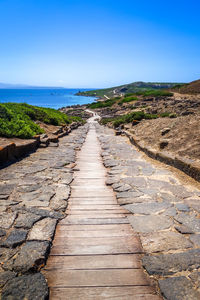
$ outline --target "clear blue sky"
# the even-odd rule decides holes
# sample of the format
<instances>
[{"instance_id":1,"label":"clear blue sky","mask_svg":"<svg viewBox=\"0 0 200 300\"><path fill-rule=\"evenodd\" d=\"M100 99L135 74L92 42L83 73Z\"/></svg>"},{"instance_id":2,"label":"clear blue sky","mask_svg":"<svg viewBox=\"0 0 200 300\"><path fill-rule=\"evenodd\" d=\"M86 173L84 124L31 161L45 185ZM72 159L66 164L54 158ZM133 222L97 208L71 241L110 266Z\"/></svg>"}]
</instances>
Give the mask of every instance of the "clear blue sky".
<instances>
[{"instance_id":1,"label":"clear blue sky","mask_svg":"<svg viewBox=\"0 0 200 300\"><path fill-rule=\"evenodd\" d=\"M166 81L187 82L200 78L200 24L199 20L200 4L199 0L169 0L165 1L157 0L96 0L0 0L0 82L73 87L107 87L135 81Z\"/></svg>"}]
</instances>

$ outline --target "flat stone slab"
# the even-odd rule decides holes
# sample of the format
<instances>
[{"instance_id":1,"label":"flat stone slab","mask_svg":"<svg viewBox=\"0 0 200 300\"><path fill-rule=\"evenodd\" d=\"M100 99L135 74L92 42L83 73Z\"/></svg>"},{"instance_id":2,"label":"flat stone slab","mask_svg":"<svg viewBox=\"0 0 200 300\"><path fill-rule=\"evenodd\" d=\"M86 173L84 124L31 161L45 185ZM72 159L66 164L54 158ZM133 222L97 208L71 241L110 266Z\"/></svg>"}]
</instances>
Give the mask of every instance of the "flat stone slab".
<instances>
[{"instance_id":1,"label":"flat stone slab","mask_svg":"<svg viewBox=\"0 0 200 300\"><path fill-rule=\"evenodd\" d=\"M152 233L145 235L141 235L141 239L142 245L146 252L149 253L167 251L172 250L183 249L192 248L192 243L185 237L181 234L174 232L155 232L157 233Z\"/></svg>"},{"instance_id":2,"label":"flat stone slab","mask_svg":"<svg viewBox=\"0 0 200 300\"><path fill-rule=\"evenodd\" d=\"M200 267L200 249L192 249L194 250L190 250L183 252L171 254L165 254L144 256L142 260L143 261L143 265L149 274L154 275L152 274L163 275L171 275L175 273L187 270L192 270Z\"/></svg>"},{"instance_id":3,"label":"flat stone slab","mask_svg":"<svg viewBox=\"0 0 200 300\"><path fill-rule=\"evenodd\" d=\"M56 269L67 269L94 269L111 269L132 268L137 269L141 267L140 258L140 256L136 254L125 254L119 255L121 254L117 255L107 255L77 256L50 256L48 260L48 264L45 270Z\"/></svg>"},{"instance_id":4,"label":"flat stone slab","mask_svg":"<svg viewBox=\"0 0 200 300\"><path fill-rule=\"evenodd\" d=\"M151 287L143 286L135 286L128 287L125 286L121 287L99 287L69 288L51 288L50 295L51 299L59 299L59 296L61 299L70 300L78 300L76 299L83 300L101 300L105 299L138 300L161 300L160 296L155 295L153 290Z\"/></svg>"},{"instance_id":5,"label":"flat stone slab","mask_svg":"<svg viewBox=\"0 0 200 300\"><path fill-rule=\"evenodd\" d=\"M193 288L191 283L186 277L182 276L178 277L168 278L163 280L159 280L159 285L162 293L164 297L168 300L172 299L177 300L195 300L200 299L200 293Z\"/></svg>"},{"instance_id":6,"label":"flat stone slab","mask_svg":"<svg viewBox=\"0 0 200 300\"><path fill-rule=\"evenodd\" d=\"M158 213L170 207L171 205L168 203L150 202L150 203L132 204L126 205L124 206L126 209L134 214L141 214L148 215Z\"/></svg>"},{"instance_id":7,"label":"flat stone slab","mask_svg":"<svg viewBox=\"0 0 200 300\"><path fill-rule=\"evenodd\" d=\"M2 300L8 300L6 299L15 300L20 300L24 299L31 300L39 299L42 300L46 300L48 297L49 293L47 284L45 279L43 275L39 273L36 274L26 275L25 275L14 278L8 281L8 282L3 289L2 294Z\"/></svg>"},{"instance_id":8,"label":"flat stone slab","mask_svg":"<svg viewBox=\"0 0 200 300\"><path fill-rule=\"evenodd\" d=\"M149 284L143 271L138 269L114 269L112 270L109 269L105 270L62 270L51 272L49 277L49 272L45 270L45 275L48 281L49 287L57 287L61 286L70 287L84 287L93 286L97 287L104 286L128 286L132 285L138 286L136 285L144 286Z\"/></svg>"},{"instance_id":9,"label":"flat stone slab","mask_svg":"<svg viewBox=\"0 0 200 300\"><path fill-rule=\"evenodd\" d=\"M4 263L3 268L3 269L8 270L19 272L23 272L24 273L31 270L36 270L42 266L45 262L49 251L49 246L50 248L49 242L45 241L43 242L35 241L31 241L25 243L13 258Z\"/></svg>"},{"instance_id":10,"label":"flat stone slab","mask_svg":"<svg viewBox=\"0 0 200 300\"><path fill-rule=\"evenodd\" d=\"M145 216L129 216L127 217L132 226L135 231L144 233L148 233L162 230L170 228L173 224L172 220L168 217L167 216L153 215L149 215Z\"/></svg>"},{"instance_id":11,"label":"flat stone slab","mask_svg":"<svg viewBox=\"0 0 200 300\"><path fill-rule=\"evenodd\" d=\"M44 218L36 223L30 231L28 236L28 240L37 240L46 241L44 240L50 241L53 237L55 231L56 223L57 225L57 220L50 218Z\"/></svg>"}]
</instances>

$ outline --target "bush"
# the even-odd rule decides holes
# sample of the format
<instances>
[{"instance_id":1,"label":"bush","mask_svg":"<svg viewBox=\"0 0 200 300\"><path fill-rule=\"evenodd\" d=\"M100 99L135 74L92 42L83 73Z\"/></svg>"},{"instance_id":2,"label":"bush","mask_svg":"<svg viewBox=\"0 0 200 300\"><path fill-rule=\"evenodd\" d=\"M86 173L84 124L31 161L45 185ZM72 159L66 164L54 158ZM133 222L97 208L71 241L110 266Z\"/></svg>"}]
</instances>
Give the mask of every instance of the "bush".
<instances>
[{"instance_id":1,"label":"bush","mask_svg":"<svg viewBox=\"0 0 200 300\"><path fill-rule=\"evenodd\" d=\"M94 102L88 105L89 108L91 109L95 109L107 107L111 107L115 102L116 104L116 102L115 98L110 99L105 101Z\"/></svg>"},{"instance_id":2,"label":"bush","mask_svg":"<svg viewBox=\"0 0 200 300\"><path fill-rule=\"evenodd\" d=\"M119 102L117 103L120 105L122 105L124 103L128 103L133 101L137 101L138 99L138 98L134 96L135 97L131 96L129 97L125 97Z\"/></svg>"},{"instance_id":3,"label":"bush","mask_svg":"<svg viewBox=\"0 0 200 300\"><path fill-rule=\"evenodd\" d=\"M35 135L40 134L44 132L44 130L40 128L40 126L33 121L39 121L43 122L47 124L57 125L68 124L75 120L82 120L79 118L73 117L69 117L63 113L54 109L38 107L26 104L27 103L2 103L0 106L0 136L9 137L30 138Z\"/></svg>"},{"instance_id":4,"label":"bush","mask_svg":"<svg viewBox=\"0 0 200 300\"><path fill-rule=\"evenodd\" d=\"M146 91L142 91L136 92L136 95L140 95L146 97L150 96L154 97L169 96L167 97L173 96L173 93L167 91L161 90L150 90Z\"/></svg>"}]
</instances>

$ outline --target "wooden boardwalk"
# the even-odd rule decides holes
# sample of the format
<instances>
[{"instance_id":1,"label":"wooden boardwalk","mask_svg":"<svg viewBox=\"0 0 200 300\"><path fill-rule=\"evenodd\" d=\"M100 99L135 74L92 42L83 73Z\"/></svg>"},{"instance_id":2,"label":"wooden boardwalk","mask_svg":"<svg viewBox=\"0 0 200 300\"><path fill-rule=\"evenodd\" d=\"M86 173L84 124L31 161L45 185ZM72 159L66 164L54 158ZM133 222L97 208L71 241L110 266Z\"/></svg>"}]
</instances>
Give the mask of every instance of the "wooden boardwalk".
<instances>
[{"instance_id":1,"label":"wooden boardwalk","mask_svg":"<svg viewBox=\"0 0 200 300\"><path fill-rule=\"evenodd\" d=\"M134 232L127 219L127 212L118 205L112 189L105 185L106 171L102 163L100 153L100 147L93 122L91 122L89 132L87 136L86 141L78 155L77 160L77 171L72 187L72 191L67 211L68 216L60 222L57 228L53 246L44 273L47 279L50 290L50 299L63 300L95 300L106 299L137 300L141 299L152 300L162 299L155 294L155 290L149 285L149 280L141 267L140 258L142 251L141 245L138 237Z\"/></svg>"}]
</instances>

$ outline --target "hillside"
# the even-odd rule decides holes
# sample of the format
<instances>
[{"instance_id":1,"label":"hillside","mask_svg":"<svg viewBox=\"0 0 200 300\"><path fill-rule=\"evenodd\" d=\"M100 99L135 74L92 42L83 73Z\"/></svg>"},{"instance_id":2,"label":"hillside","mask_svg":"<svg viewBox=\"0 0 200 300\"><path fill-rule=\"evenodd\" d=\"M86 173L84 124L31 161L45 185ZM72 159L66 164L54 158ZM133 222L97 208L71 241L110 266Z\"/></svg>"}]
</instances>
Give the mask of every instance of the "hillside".
<instances>
[{"instance_id":1,"label":"hillside","mask_svg":"<svg viewBox=\"0 0 200 300\"><path fill-rule=\"evenodd\" d=\"M173 87L178 85L182 85L183 84L172 83L168 83L150 82L134 82L132 83L123 85L110 88L93 90L89 91L80 92L76 95L93 96L104 98L108 97L108 98L116 96L120 96L132 93L142 92L151 90L166 89L173 88Z\"/></svg>"},{"instance_id":2,"label":"hillside","mask_svg":"<svg viewBox=\"0 0 200 300\"><path fill-rule=\"evenodd\" d=\"M69 124L74 121L81 121L81 118L68 116L61 112L54 109L49 108L45 108L29 105L25 103L0 103L0 137L16 137L26 139L31 138L35 135L43 133L44 131L39 124L40 122L51 125L58 126L66 124Z\"/></svg>"},{"instance_id":3,"label":"hillside","mask_svg":"<svg viewBox=\"0 0 200 300\"><path fill-rule=\"evenodd\" d=\"M192 83L181 85L182 86L178 85L176 86L171 90L176 91L179 93L186 94L200 94L200 80L197 80L195 81L190 82Z\"/></svg>"}]
</instances>

